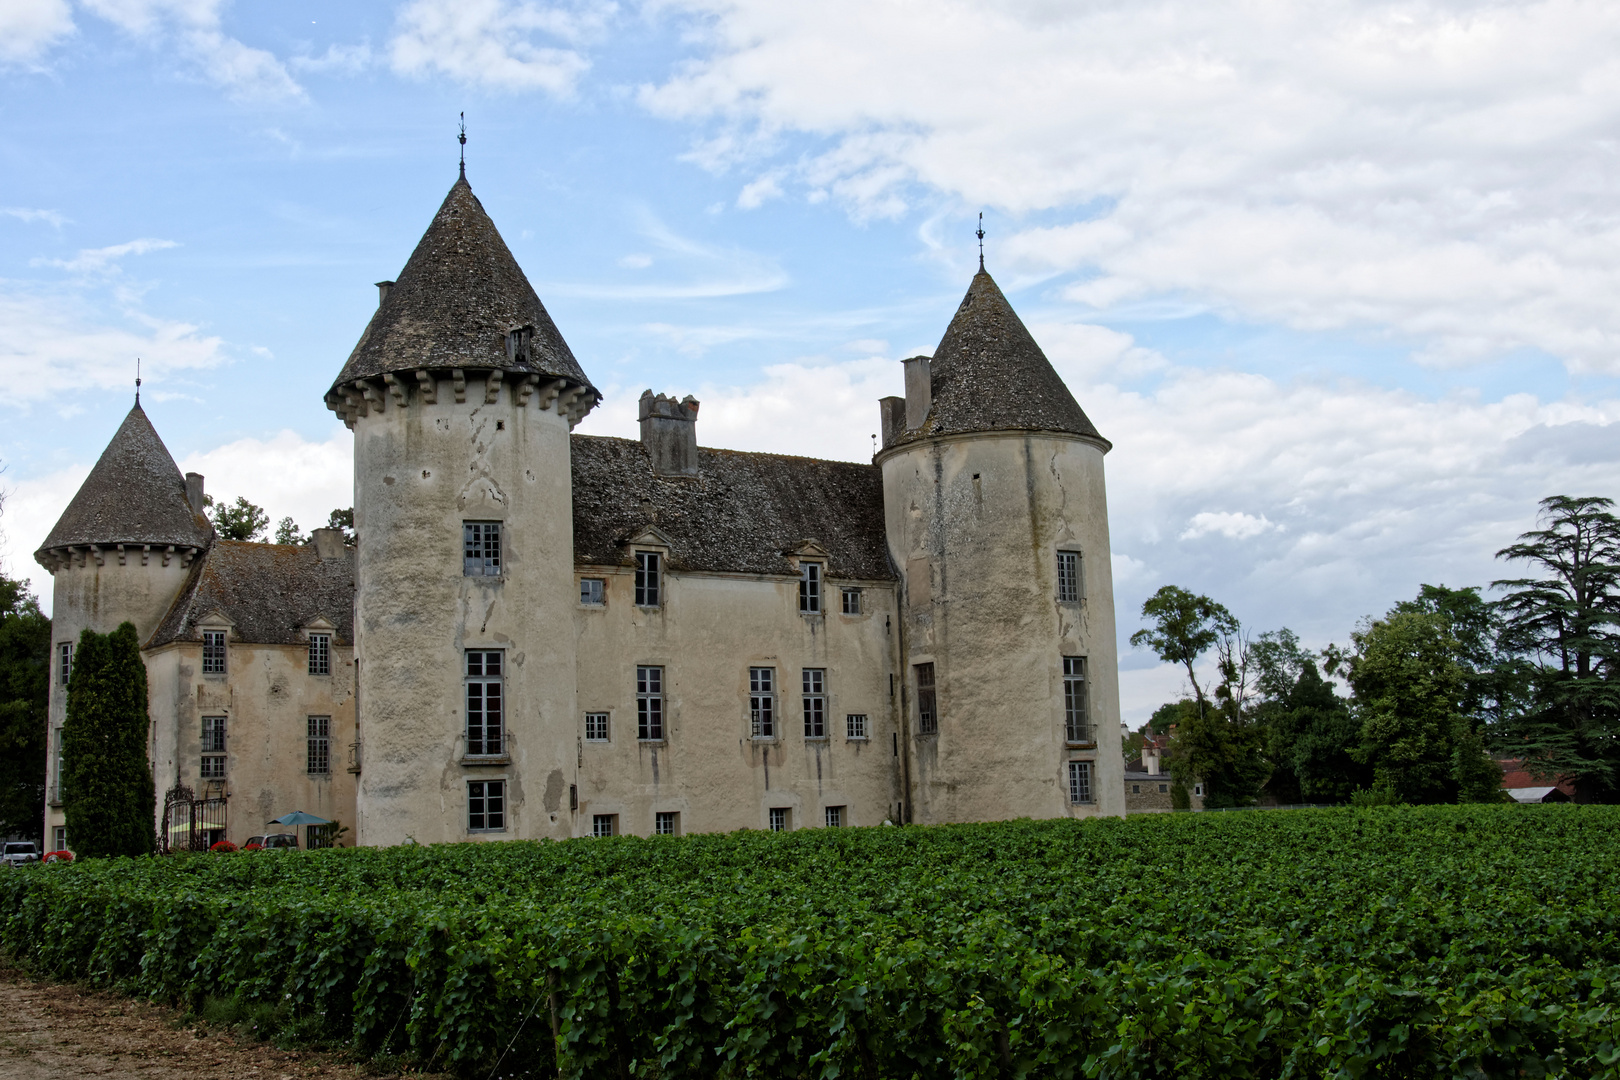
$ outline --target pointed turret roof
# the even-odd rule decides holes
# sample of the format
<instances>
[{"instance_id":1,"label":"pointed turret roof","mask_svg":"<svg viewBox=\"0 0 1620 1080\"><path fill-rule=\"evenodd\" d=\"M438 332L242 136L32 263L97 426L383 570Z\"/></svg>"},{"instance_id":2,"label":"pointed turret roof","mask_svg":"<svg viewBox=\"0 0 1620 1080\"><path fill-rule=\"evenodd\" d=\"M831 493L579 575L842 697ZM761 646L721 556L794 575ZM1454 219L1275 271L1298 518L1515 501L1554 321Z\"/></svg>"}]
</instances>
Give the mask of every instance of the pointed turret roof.
<instances>
[{"instance_id":1,"label":"pointed turret roof","mask_svg":"<svg viewBox=\"0 0 1620 1080\"><path fill-rule=\"evenodd\" d=\"M1096 441L1106 449L1112 446L1099 434L988 272L980 267L931 360L932 409L923 428L902 435L896 442L973 432L1029 430L1065 433Z\"/></svg>"},{"instance_id":2,"label":"pointed turret roof","mask_svg":"<svg viewBox=\"0 0 1620 1080\"><path fill-rule=\"evenodd\" d=\"M214 533L205 516L194 512L188 500L185 479L137 401L36 555L44 565L44 553L71 546L122 543L184 548L208 546Z\"/></svg>"},{"instance_id":3,"label":"pointed turret roof","mask_svg":"<svg viewBox=\"0 0 1620 1080\"><path fill-rule=\"evenodd\" d=\"M401 272L384 297L333 387L361 379L419 369L494 369L562 378L589 386L589 381L463 174L454 184ZM522 355L510 355L507 346L507 332L527 326L534 330Z\"/></svg>"}]
</instances>

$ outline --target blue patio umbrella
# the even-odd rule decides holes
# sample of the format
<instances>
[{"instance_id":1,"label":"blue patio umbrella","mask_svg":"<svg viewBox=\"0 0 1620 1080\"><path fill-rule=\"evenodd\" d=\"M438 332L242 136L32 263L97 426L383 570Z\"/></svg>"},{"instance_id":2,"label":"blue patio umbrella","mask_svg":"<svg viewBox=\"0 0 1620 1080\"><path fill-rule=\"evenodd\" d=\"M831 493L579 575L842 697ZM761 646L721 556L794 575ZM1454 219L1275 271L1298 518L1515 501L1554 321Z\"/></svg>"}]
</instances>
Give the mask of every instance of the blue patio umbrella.
<instances>
[{"instance_id":1,"label":"blue patio umbrella","mask_svg":"<svg viewBox=\"0 0 1620 1080\"><path fill-rule=\"evenodd\" d=\"M268 824L277 824L287 826L333 824L330 820L321 818L301 811L295 811L279 818L273 819Z\"/></svg>"}]
</instances>

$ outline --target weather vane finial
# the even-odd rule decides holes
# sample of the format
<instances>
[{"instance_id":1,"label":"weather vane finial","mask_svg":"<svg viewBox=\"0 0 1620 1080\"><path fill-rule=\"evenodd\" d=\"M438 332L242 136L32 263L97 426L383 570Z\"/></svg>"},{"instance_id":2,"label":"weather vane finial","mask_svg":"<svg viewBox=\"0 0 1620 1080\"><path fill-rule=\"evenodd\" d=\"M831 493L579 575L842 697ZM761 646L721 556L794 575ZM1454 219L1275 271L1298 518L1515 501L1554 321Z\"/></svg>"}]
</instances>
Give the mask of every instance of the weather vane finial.
<instances>
[{"instance_id":1,"label":"weather vane finial","mask_svg":"<svg viewBox=\"0 0 1620 1080\"><path fill-rule=\"evenodd\" d=\"M135 382L136 389L135 398L136 405L139 405L140 399L140 389L142 382L140 375L140 358L137 358L137 376Z\"/></svg>"},{"instance_id":2,"label":"weather vane finial","mask_svg":"<svg viewBox=\"0 0 1620 1080\"><path fill-rule=\"evenodd\" d=\"M979 243L979 254L980 270L984 271L984 247L983 243L985 234L983 227L983 213L979 212L979 223L976 232Z\"/></svg>"},{"instance_id":3,"label":"weather vane finial","mask_svg":"<svg viewBox=\"0 0 1620 1080\"><path fill-rule=\"evenodd\" d=\"M461 155L460 166L461 176L465 178L465 146L467 142L465 119L465 112L460 112L459 141L461 148Z\"/></svg>"}]
</instances>

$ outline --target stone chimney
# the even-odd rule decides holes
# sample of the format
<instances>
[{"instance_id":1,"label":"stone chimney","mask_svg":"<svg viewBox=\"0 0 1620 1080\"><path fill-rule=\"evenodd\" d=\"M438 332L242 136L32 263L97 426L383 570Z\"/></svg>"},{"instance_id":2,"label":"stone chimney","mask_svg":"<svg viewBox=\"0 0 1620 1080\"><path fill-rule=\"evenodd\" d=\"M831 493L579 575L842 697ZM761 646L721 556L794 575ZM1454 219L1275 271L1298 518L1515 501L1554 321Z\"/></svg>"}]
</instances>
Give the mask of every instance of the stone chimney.
<instances>
[{"instance_id":1,"label":"stone chimney","mask_svg":"<svg viewBox=\"0 0 1620 1080\"><path fill-rule=\"evenodd\" d=\"M385 302L391 288L396 282L389 280L376 283L379 293L379 307Z\"/></svg>"},{"instance_id":2,"label":"stone chimney","mask_svg":"<svg viewBox=\"0 0 1620 1080\"><path fill-rule=\"evenodd\" d=\"M655 396L649 388L639 399L640 438L651 458L655 473L662 475L696 476L698 472L697 446L695 432L695 423L700 403L689 395L679 402L662 394Z\"/></svg>"},{"instance_id":3,"label":"stone chimney","mask_svg":"<svg viewBox=\"0 0 1620 1080\"><path fill-rule=\"evenodd\" d=\"M205 513L204 490L204 475L193 472L185 473L186 488L188 501L194 513L201 514Z\"/></svg>"},{"instance_id":4,"label":"stone chimney","mask_svg":"<svg viewBox=\"0 0 1620 1080\"><path fill-rule=\"evenodd\" d=\"M882 445L885 449L894 444L906 431L906 402L904 398L893 396L880 398L880 426Z\"/></svg>"},{"instance_id":5,"label":"stone chimney","mask_svg":"<svg viewBox=\"0 0 1620 1080\"><path fill-rule=\"evenodd\" d=\"M1144 767L1149 774L1161 774L1161 756L1159 748L1152 742L1152 735L1144 745L1141 756Z\"/></svg>"},{"instance_id":6,"label":"stone chimney","mask_svg":"<svg viewBox=\"0 0 1620 1080\"><path fill-rule=\"evenodd\" d=\"M314 528L311 534L311 541L318 560L327 561L344 558L345 548L343 530L336 528Z\"/></svg>"},{"instance_id":7,"label":"stone chimney","mask_svg":"<svg viewBox=\"0 0 1620 1080\"><path fill-rule=\"evenodd\" d=\"M903 361L905 376L905 431L918 431L926 422L932 407L931 360L925 356L916 356Z\"/></svg>"}]
</instances>

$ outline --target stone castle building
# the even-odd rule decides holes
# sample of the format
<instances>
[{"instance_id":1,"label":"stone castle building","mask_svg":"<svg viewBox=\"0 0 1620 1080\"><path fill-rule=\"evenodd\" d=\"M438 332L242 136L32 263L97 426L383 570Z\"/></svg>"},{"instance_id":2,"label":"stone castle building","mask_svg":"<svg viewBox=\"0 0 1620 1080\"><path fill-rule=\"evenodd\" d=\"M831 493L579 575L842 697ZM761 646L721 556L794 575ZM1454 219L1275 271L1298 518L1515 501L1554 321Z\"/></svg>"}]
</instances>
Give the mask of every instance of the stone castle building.
<instances>
[{"instance_id":1,"label":"stone castle building","mask_svg":"<svg viewBox=\"0 0 1620 1080\"><path fill-rule=\"evenodd\" d=\"M379 284L380 304L324 401L354 431L354 544L326 529L304 546L223 541L203 515L203 477L181 473L137 403L35 557L54 574L51 795L46 838L63 846L59 750L73 643L82 629L137 625L150 675L151 757L158 792L196 800L189 827L239 843L294 808L342 821L361 844L947 822L1125 813L1103 454L1109 449L981 264L933 356L904 361L904 395L880 401L882 446L869 465L709 448L697 443L698 401L642 394L639 441L570 433L601 399L462 174L396 280Z\"/></svg>"}]
</instances>

